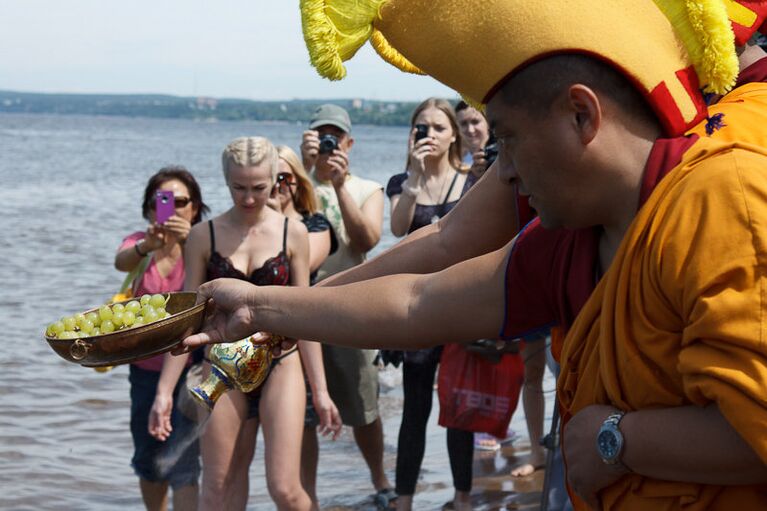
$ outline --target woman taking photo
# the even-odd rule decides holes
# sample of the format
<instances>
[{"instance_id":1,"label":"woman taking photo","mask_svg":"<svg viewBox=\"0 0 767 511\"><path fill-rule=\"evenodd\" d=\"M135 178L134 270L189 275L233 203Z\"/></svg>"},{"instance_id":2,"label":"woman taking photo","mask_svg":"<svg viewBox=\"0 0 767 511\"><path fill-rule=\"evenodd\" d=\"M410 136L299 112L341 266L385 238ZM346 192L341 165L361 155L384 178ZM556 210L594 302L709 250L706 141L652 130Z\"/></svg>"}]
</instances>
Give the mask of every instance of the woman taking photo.
<instances>
[{"instance_id":1,"label":"woman taking photo","mask_svg":"<svg viewBox=\"0 0 767 511\"><path fill-rule=\"evenodd\" d=\"M461 137L453 107L444 99L429 98L416 108L411 119L407 170L390 178L386 192L391 204L391 231L396 236L403 236L436 221L449 212L477 179L461 167ZM425 449L426 427L432 404L434 379L442 351L440 347L429 349L404 352L403 375L404 404L398 442L396 473L397 510L410 510ZM455 490L452 509L470 509L470 494L472 478L473 433L447 428L447 443Z\"/></svg>"},{"instance_id":2,"label":"woman taking photo","mask_svg":"<svg viewBox=\"0 0 767 511\"><path fill-rule=\"evenodd\" d=\"M185 269L182 248L193 225L198 223L209 208L202 201L200 189L195 179L183 166L169 166L160 170L149 179L144 192L142 215L150 223L145 231L136 232L125 238L116 255L115 268L121 271L137 273L132 285L133 296L181 291L184 285ZM143 500L147 510L165 510L168 506L168 486L173 488L173 509L195 509L197 505L199 466L199 443L188 439L195 425L174 406L169 409L169 420L174 432L163 443L148 434L147 423L163 365L163 354L130 364L131 430L134 446L132 464L138 477ZM172 191L174 198L175 214L162 224L156 223L155 198L157 191ZM162 471L160 462L178 449L182 449L180 457ZM186 365L184 372L172 392L175 397L184 382Z\"/></svg>"},{"instance_id":3,"label":"woman taking photo","mask_svg":"<svg viewBox=\"0 0 767 511\"><path fill-rule=\"evenodd\" d=\"M248 470L253 457L259 425L263 426L266 472L268 490L278 509L309 510L313 504L300 482L300 451L306 395L301 362L305 364L316 407L326 429L335 431L340 425L340 417L327 393L319 343L298 342L299 357L293 348L274 359L269 375L261 388L247 395L235 390L226 393L217 401L201 440L203 475L200 509L245 510L248 498ZM192 229L185 251L187 265L186 290L194 291L204 282L218 278L238 278L257 285L309 285L309 247L307 229L302 223L288 218L266 206L276 181L278 159L276 149L267 139L260 137L242 137L231 142L222 153L222 168L234 204L227 212ZM183 357L167 356L150 419L150 432L160 438L168 433L167 412L172 399L170 392L184 363Z\"/></svg>"}]
</instances>

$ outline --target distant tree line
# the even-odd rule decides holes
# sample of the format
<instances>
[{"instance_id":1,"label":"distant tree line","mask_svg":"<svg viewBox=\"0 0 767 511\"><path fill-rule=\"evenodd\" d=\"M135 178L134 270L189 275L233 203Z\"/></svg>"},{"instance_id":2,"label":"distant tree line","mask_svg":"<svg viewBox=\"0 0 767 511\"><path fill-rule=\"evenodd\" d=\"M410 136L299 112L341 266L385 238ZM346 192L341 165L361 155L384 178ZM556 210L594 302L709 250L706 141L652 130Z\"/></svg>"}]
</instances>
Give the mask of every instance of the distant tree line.
<instances>
[{"instance_id":1,"label":"distant tree line","mask_svg":"<svg viewBox=\"0 0 767 511\"><path fill-rule=\"evenodd\" d=\"M219 99L203 97L181 97L165 95L104 95L82 94L48 94L0 91L0 113L54 114L63 115L93 115L233 121L280 121L305 123L318 105L327 102L339 104L348 110L354 124L390 125L408 125L412 111L417 106L416 102L377 101L360 99L324 100L258 101L232 99Z\"/></svg>"}]
</instances>

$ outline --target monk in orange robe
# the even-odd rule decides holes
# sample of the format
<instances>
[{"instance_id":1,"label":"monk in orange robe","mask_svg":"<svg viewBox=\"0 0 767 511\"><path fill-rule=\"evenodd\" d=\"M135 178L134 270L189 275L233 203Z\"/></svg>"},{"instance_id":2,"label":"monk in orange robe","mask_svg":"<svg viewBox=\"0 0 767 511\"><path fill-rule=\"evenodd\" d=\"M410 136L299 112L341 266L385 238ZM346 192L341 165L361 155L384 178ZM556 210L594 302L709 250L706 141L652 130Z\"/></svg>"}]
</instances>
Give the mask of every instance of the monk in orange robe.
<instances>
[{"instance_id":1,"label":"monk in orange robe","mask_svg":"<svg viewBox=\"0 0 767 511\"><path fill-rule=\"evenodd\" d=\"M499 174L517 184L540 214L540 224L551 229L550 245L561 254L540 286L557 291L542 298L531 295L539 307L558 312L557 323L572 326L565 344L559 389L567 422L564 445L572 488L586 500L574 500L581 510L588 505L610 509L767 509L767 449L760 435L767 421L767 382L763 319L766 311L767 248L762 234L767 223L767 155L760 148L739 142L722 143L703 137L661 138L660 119L667 133L674 134L691 119L670 106L688 104L678 87L672 92L663 85L646 91L654 112L628 92L640 82L619 80L596 64L599 59L542 54L520 56L510 79L480 90L489 99L487 112L500 142ZM488 326L506 320L493 305L506 297L508 315L515 294L524 295L524 264L510 265L535 239L529 226L512 246L432 275L406 275L326 289L252 289L240 283L216 282L200 289L203 298L213 297L218 309L204 332L185 341L186 346L238 337L257 329L351 346L415 347L493 335ZM625 441L608 461L594 448L601 425L616 412ZM680 80L694 102L697 83ZM518 293L503 293L497 282L501 280ZM571 52L565 41L554 51ZM394 32L400 24L392 23L381 27ZM629 58L614 68L634 64ZM582 53L594 57L591 46ZM405 39L392 39L405 48Z\"/></svg>"}]
</instances>

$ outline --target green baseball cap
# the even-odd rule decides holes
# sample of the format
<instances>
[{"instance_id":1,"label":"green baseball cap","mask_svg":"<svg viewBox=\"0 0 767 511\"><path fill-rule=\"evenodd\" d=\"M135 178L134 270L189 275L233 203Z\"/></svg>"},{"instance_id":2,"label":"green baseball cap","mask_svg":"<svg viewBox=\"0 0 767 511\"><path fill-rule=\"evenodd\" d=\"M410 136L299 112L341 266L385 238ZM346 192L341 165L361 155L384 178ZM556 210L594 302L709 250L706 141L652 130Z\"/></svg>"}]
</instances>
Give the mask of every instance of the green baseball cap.
<instances>
[{"instance_id":1,"label":"green baseball cap","mask_svg":"<svg viewBox=\"0 0 767 511\"><path fill-rule=\"evenodd\" d=\"M334 104L323 104L317 108L311 117L309 127L311 129L326 125L330 125L335 126L347 133L351 133L351 122L348 112L343 108Z\"/></svg>"}]
</instances>

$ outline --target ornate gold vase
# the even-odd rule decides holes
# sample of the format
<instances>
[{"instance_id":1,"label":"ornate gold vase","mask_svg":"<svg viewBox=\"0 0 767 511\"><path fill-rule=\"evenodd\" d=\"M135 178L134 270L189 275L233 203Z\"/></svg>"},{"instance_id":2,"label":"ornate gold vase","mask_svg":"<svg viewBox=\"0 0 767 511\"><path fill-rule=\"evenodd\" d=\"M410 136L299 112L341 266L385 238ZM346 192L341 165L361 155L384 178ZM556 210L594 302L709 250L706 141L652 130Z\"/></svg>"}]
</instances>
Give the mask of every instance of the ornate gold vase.
<instances>
[{"instance_id":1,"label":"ornate gold vase","mask_svg":"<svg viewBox=\"0 0 767 511\"><path fill-rule=\"evenodd\" d=\"M190 391L197 400L212 410L218 398L226 392L235 388L245 393L253 391L262 385L268 375L273 356L271 351L284 339L270 334L259 333L236 342L216 344L210 350L209 357L211 364L211 372L207 379Z\"/></svg>"}]
</instances>

